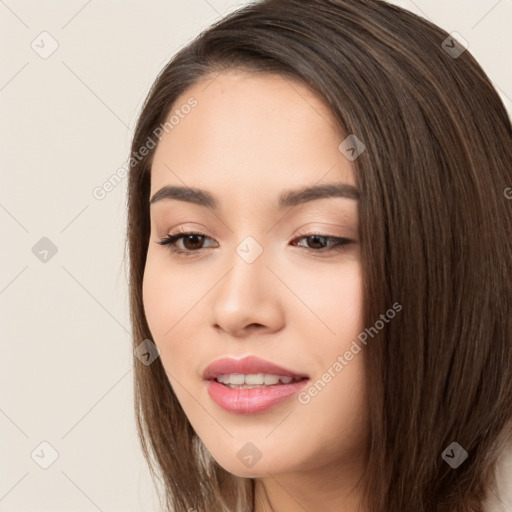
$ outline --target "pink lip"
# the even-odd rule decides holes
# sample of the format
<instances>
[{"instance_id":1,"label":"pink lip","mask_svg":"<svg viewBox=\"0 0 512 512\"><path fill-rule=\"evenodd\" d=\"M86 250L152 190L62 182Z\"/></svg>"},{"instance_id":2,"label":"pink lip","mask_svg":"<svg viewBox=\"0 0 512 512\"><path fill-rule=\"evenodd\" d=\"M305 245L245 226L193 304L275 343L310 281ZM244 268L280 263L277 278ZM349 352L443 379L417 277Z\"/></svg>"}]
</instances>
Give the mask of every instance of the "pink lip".
<instances>
[{"instance_id":1,"label":"pink lip","mask_svg":"<svg viewBox=\"0 0 512 512\"><path fill-rule=\"evenodd\" d=\"M256 374L260 373L283 376L293 377L310 378L305 374L292 371L255 356L247 356L240 359L226 357L218 359L209 365L205 370L202 377L207 380L215 379L219 375L238 373L241 374Z\"/></svg>"},{"instance_id":2,"label":"pink lip","mask_svg":"<svg viewBox=\"0 0 512 512\"><path fill-rule=\"evenodd\" d=\"M228 411L240 414L253 414L263 412L296 394L307 384L309 377L305 374L288 370L268 361L253 356L249 356L241 359L222 358L215 361L207 367L203 374L203 378L208 381L207 388L209 395L219 406ZM230 388L216 381L215 378L219 375L234 373L247 374L256 374L260 373L292 377L299 377L303 379L289 384L279 384L262 388L246 389L238 389Z\"/></svg>"}]
</instances>

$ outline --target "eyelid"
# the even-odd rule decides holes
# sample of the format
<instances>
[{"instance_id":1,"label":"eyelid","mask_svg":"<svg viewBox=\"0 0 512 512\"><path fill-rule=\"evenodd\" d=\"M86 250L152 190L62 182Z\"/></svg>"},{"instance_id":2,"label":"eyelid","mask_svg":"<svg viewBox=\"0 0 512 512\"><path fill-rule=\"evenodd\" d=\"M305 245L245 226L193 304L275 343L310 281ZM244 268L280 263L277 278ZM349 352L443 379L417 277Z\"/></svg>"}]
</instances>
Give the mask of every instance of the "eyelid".
<instances>
[{"instance_id":1,"label":"eyelid","mask_svg":"<svg viewBox=\"0 0 512 512\"><path fill-rule=\"evenodd\" d=\"M322 239L331 240L335 241L319 249L307 247L302 247L306 252L318 256L330 255L341 252L346 249L346 246L356 243L356 241L345 237L326 234L319 231L298 231L292 238L292 242L303 239L307 239L316 236ZM175 244L183 239L187 236L199 236L213 241L213 238L201 232L180 228L173 232L168 234L159 241L154 242L165 247L174 255L183 256L198 256L204 251L205 247L200 248L196 250L177 249ZM296 245L298 248L303 246Z\"/></svg>"}]
</instances>

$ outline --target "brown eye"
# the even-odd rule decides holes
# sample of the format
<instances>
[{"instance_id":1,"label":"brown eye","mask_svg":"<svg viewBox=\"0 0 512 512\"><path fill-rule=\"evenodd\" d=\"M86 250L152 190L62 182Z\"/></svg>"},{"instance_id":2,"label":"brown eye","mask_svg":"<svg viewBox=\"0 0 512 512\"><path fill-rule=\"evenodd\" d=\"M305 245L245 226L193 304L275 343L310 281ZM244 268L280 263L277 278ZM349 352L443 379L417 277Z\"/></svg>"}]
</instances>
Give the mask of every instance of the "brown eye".
<instances>
[{"instance_id":1,"label":"brown eye","mask_svg":"<svg viewBox=\"0 0 512 512\"><path fill-rule=\"evenodd\" d=\"M171 253L188 256L199 252L204 249L203 245L206 240L212 240L203 233L193 232L181 232L173 234L169 234L156 244L167 246ZM301 235L294 240L307 240L307 245L296 244L313 253L322 253L334 251L341 251L345 249L347 245L353 243L353 241L342 237L336 237L318 234ZM178 242L182 242L180 247Z\"/></svg>"},{"instance_id":2,"label":"brown eye","mask_svg":"<svg viewBox=\"0 0 512 512\"><path fill-rule=\"evenodd\" d=\"M202 245L206 239L211 239L202 233L192 232L182 232L175 234L169 234L160 241L155 243L163 246L167 246L171 253L176 253L186 255L196 253L203 249ZM176 243L182 241L182 247L178 247Z\"/></svg>"},{"instance_id":3,"label":"brown eye","mask_svg":"<svg viewBox=\"0 0 512 512\"><path fill-rule=\"evenodd\" d=\"M308 235L304 235L295 240L309 240L306 247L300 245L298 246L303 247L310 251L317 252L339 251L344 249L348 244L353 243L353 241L345 238L340 237L326 236L318 234L312 234ZM327 241L333 241L333 243L327 244Z\"/></svg>"},{"instance_id":4,"label":"brown eye","mask_svg":"<svg viewBox=\"0 0 512 512\"><path fill-rule=\"evenodd\" d=\"M190 235L185 235L181 237L182 242L185 249L190 250L195 250L200 249L205 237L203 235L195 234L188 234Z\"/></svg>"}]
</instances>

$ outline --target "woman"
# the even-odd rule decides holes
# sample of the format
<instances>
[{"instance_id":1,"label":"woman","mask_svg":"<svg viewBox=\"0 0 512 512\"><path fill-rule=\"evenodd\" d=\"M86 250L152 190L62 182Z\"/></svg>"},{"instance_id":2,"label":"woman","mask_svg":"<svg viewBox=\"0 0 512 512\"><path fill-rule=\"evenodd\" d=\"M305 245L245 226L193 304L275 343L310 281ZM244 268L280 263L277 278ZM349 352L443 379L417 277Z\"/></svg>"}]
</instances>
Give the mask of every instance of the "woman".
<instances>
[{"instance_id":1,"label":"woman","mask_svg":"<svg viewBox=\"0 0 512 512\"><path fill-rule=\"evenodd\" d=\"M512 205L505 195L512 184L512 126L499 96L469 51L444 31L409 12L378 0L266 0L239 10L212 26L179 52L160 73L145 102L133 138L128 197L131 308L134 348L136 413L142 446L151 469L164 485L166 511L344 511L385 512L483 511L495 490L497 459L512 440Z\"/></svg>"}]
</instances>

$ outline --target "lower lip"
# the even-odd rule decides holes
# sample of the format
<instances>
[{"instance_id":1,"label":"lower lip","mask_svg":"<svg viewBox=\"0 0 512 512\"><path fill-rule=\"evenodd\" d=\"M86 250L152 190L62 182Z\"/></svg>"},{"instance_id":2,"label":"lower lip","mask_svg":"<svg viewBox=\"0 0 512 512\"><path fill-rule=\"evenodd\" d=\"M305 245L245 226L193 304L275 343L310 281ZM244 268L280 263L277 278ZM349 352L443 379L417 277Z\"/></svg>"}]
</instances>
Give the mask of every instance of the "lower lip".
<instances>
[{"instance_id":1,"label":"lower lip","mask_svg":"<svg viewBox=\"0 0 512 512\"><path fill-rule=\"evenodd\" d=\"M208 393L214 402L227 411L240 414L254 414L263 412L297 394L307 384L308 378L294 383L275 385L260 388L244 389L238 389L230 388L214 380L209 380L207 384Z\"/></svg>"}]
</instances>

